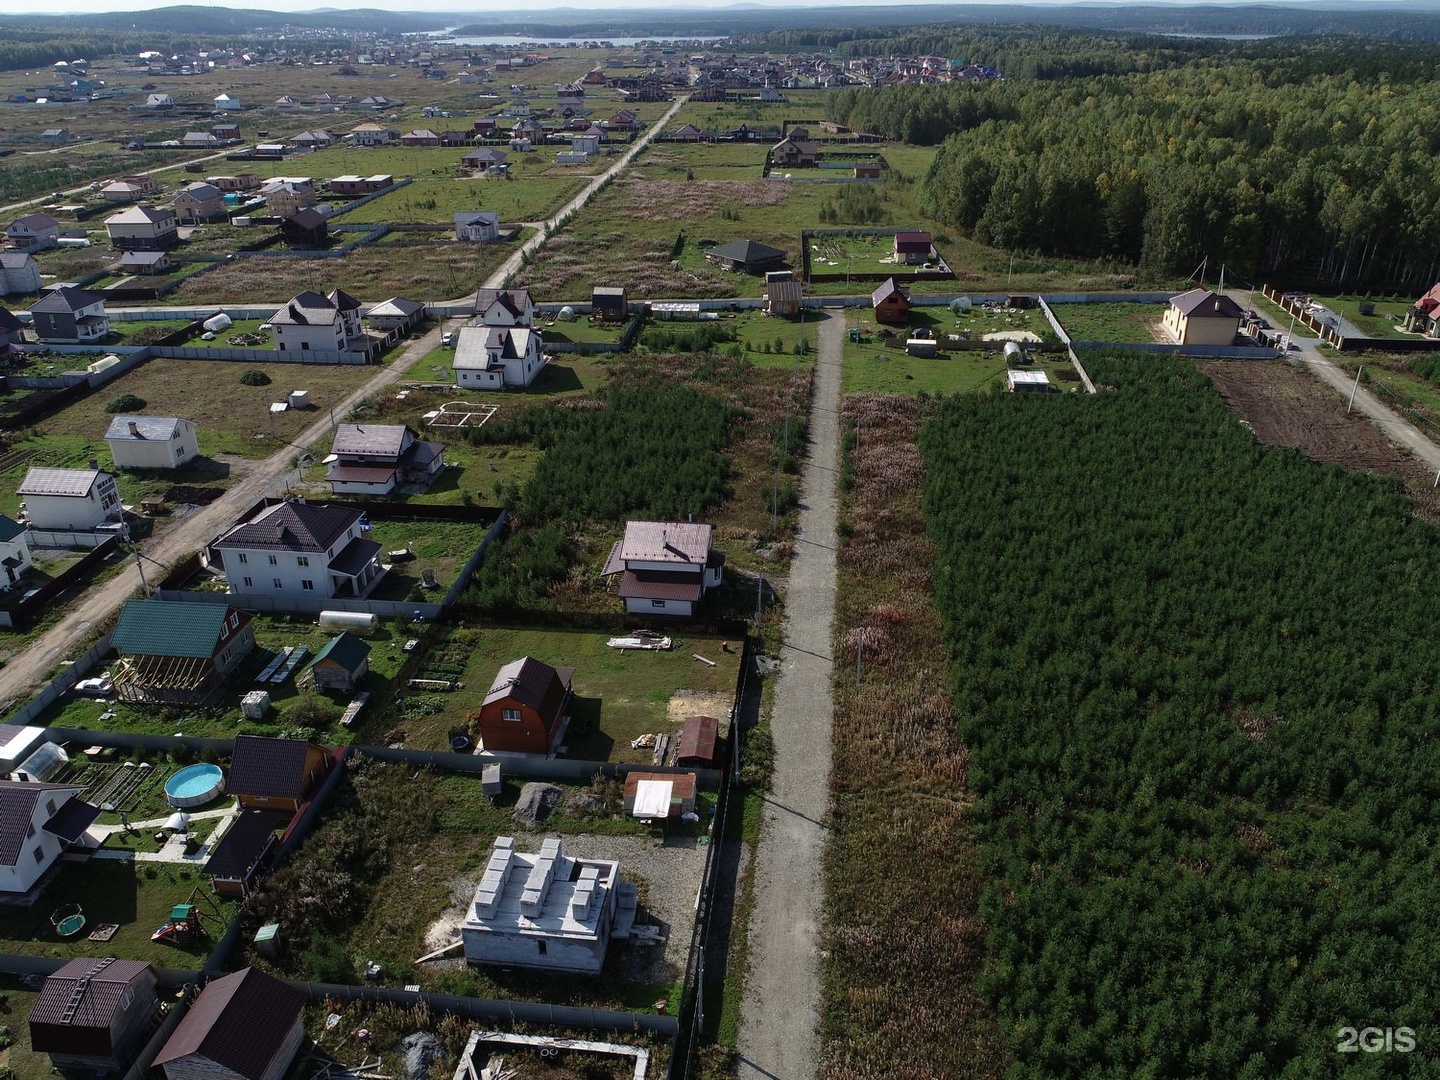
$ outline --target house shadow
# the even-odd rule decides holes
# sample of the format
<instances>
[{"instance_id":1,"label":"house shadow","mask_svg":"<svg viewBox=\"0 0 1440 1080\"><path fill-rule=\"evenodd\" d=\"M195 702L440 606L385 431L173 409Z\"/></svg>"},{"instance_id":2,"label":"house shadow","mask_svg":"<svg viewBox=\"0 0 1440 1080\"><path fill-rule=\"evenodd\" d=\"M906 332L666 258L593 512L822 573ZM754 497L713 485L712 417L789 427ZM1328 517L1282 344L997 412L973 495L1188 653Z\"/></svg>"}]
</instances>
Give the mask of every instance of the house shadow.
<instances>
[{"instance_id":1,"label":"house shadow","mask_svg":"<svg viewBox=\"0 0 1440 1080\"><path fill-rule=\"evenodd\" d=\"M613 737L601 730L602 704L601 698L584 698L577 695L571 698L570 713L570 724L565 736L566 757L589 761L608 761L614 744Z\"/></svg>"},{"instance_id":2,"label":"house shadow","mask_svg":"<svg viewBox=\"0 0 1440 1080\"><path fill-rule=\"evenodd\" d=\"M582 390L583 386L578 375L571 366L551 362L546 364L539 375L530 386L519 391L528 394L550 394Z\"/></svg>"},{"instance_id":3,"label":"house shadow","mask_svg":"<svg viewBox=\"0 0 1440 1080\"><path fill-rule=\"evenodd\" d=\"M63 863L29 907L0 906L0 938L59 944L63 941L73 944L86 941L85 934L61 940L50 918L56 909L78 904L88 927L111 922L125 928L138 918L140 885L137 864L130 860L92 859L84 864Z\"/></svg>"}]
</instances>

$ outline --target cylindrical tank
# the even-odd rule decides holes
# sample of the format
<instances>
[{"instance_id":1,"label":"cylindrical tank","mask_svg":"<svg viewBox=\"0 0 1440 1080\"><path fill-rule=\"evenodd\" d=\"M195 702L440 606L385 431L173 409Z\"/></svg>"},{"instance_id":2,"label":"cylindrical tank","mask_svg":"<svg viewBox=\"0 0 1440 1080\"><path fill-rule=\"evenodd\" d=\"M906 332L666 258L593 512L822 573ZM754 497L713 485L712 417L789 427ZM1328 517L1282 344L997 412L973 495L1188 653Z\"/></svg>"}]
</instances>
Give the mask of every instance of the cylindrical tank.
<instances>
[{"instance_id":1,"label":"cylindrical tank","mask_svg":"<svg viewBox=\"0 0 1440 1080\"><path fill-rule=\"evenodd\" d=\"M374 632L378 627L378 616L373 613L332 611L326 610L319 614L319 625L325 630L345 630L365 636Z\"/></svg>"}]
</instances>

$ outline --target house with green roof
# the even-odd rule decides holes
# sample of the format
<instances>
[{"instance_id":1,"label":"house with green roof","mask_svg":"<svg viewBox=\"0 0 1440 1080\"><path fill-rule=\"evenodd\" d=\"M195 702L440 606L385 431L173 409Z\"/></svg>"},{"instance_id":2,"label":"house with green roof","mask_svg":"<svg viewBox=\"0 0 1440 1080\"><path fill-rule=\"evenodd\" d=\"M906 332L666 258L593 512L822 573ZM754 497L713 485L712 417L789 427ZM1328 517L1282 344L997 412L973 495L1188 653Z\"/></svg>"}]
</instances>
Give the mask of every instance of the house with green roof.
<instances>
[{"instance_id":1,"label":"house with green roof","mask_svg":"<svg viewBox=\"0 0 1440 1080\"><path fill-rule=\"evenodd\" d=\"M122 701L191 705L211 705L217 699L227 677L255 645L251 614L227 605L146 599L127 601L110 641L120 656L111 677L117 697Z\"/></svg>"},{"instance_id":2,"label":"house with green roof","mask_svg":"<svg viewBox=\"0 0 1440 1080\"><path fill-rule=\"evenodd\" d=\"M306 669L313 676L317 689L353 692L361 683L368 671L369 644L355 634L345 631L330 640L317 654Z\"/></svg>"}]
</instances>

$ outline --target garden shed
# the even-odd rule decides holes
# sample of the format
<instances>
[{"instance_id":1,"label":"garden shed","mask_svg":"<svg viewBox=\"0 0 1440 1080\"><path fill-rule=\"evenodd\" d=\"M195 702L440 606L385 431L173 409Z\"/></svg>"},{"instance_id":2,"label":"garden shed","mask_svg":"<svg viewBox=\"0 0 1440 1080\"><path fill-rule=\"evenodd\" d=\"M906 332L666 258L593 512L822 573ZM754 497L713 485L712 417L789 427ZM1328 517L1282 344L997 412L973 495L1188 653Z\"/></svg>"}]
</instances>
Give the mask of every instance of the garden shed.
<instances>
[{"instance_id":1,"label":"garden shed","mask_svg":"<svg viewBox=\"0 0 1440 1080\"><path fill-rule=\"evenodd\" d=\"M369 644L355 634L345 631L330 640L319 652L306 670L312 673L317 689L352 692L360 685L368 671Z\"/></svg>"}]
</instances>

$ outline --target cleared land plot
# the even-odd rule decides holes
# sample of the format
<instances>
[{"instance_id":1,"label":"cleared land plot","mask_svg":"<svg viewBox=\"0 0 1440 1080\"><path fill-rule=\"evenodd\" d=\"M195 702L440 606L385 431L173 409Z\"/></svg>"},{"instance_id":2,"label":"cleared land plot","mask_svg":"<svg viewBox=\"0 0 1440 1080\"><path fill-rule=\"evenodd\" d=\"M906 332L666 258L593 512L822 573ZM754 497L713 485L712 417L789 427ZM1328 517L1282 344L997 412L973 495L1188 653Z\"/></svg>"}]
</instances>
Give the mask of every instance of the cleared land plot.
<instances>
[{"instance_id":1,"label":"cleared land plot","mask_svg":"<svg viewBox=\"0 0 1440 1080\"><path fill-rule=\"evenodd\" d=\"M811 235L810 240L810 273L815 274L898 274L903 281L904 276L919 269L919 265L908 265L894 260L894 237L889 235L841 234ZM852 291L862 293L874 288L875 282L853 282Z\"/></svg>"},{"instance_id":2,"label":"cleared land plot","mask_svg":"<svg viewBox=\"0 0 1440 1080\"><path fill-rule=\"evenodd\" d=\"M216 906L207 880L192 868L105 858L93 858L85 864L63 863L32 908L0 907L0 950L6 953L49 956L67 960L77 957L122 956L174 967L196 967L212 949L236 910L228 904ZM149 940L157 928L168 922L172 906L189 901L193 895L203 895L209 900L199 900L206 936L190 949ZM87 931L67 940L59 938L49 919L58 908L79 903L87 921ZM120 926L110 941L93 942L88 939L88 929L104 922Z\"/></svg>"},{"instance_id":3,"label":"cleared land plot","mask_svg":"<svg viewBox=\"0 0 1440 1080\"><path fill-rule=\"evenodd\" d=\"M942 352L934 359L907 356L902 348L890 348L873 344L847 344L844 358L843 383L845 393L939 394L983 392L1004 392L1007 364L1000 350ZM1025 365L1028 370L1042 370L1049 376L1053 391L1067 391L1080 386L1079 377L1063 354L1049 354L1045 359Z\"/></svg>"},{"instance_id":4,"label":"cleared land plot","mask_svg":"<svg viewBox=\"0 0 1440 1080\"><path fill-rule=\"evenodd\" d=\"M1073 341L1140 343L1161 342L1167 340L1160 328L1166 305L1118 303L1052 305L1052 310Z\"/></svg>"},{"instance_id":5,"label":"cleared land plot","mask_svg":"<svg viewBox=\"0 0 1440 1080\"><path fill-rule=\"evenodd\" d=\"M450 731L467 728L474 734L470 715L478 710L500 666L528 655L551 665L574 667L573 725L566 737L567 757L584 760L650 762L651 750L631 748L631 741L646 733L678 733L678 725L666 714L673 695L684 690L733 695L739 665L738 644L726 652L718 638L686 634L683 627L658 626L673 637L674 649L663 652L640 652L611 649L606 644L608 632L488 627L456 630L419 664L419 677L455 678L455 668L466 689L452 693L424 695L430 707L439 706L439 712L408 717L402 701L395 723L403 729L407 747L446 749ZM715 662L713 667L692 658L696 652Z\"/></svg>"},{"instance_id":6,"label":"cleared land plot","mask_svg":"<svg viewBox=\"0 0 1440 1080\"><path fill-rule=\"evenodd\" d=\"M413 391L404 403L383 403L379 406L385 415L414 411L417 403L431 409L459 394L476 403L509 406L522 405L534 397L559 396L591 393L604 382L606 358L574 353L554 355L529 387L499 391L483 392L471 388L447 392L443 399L426 396L420 397ZM454 349L442 346L426 354L411 370L413 374L430 382L454 384Z\"/></svg>"},{"instance_id":7,"label":"cleared land plot","mask_svg":"<svg viewBox=\"0 0 1440 1080\"><path fill-rule=\"evenodd\" d=\"M557 176L527 174L523 176L477 179L423 178L338 218L341 223L451 224L456 212L486 210L498 213L503 223L545 220L584 187L585 177L573 174Z\"/></svg>"}]
</instances>

